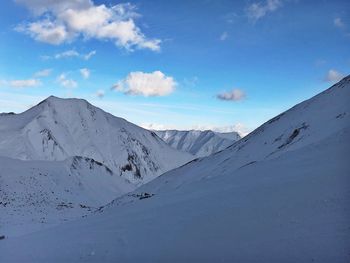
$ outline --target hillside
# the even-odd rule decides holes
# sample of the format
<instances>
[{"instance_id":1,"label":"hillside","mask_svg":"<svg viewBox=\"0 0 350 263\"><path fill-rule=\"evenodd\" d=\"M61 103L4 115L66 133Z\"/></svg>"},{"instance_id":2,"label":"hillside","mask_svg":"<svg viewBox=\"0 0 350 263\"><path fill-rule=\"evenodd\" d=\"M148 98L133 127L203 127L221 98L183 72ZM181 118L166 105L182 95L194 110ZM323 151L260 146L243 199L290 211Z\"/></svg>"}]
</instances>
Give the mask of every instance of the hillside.
<instances>
[{"instance_id":1,"label":"hillside","mask_svg":"<svg viewBox=\"0 0 350 263\"><path fill-rule=\"evenodd\" d=\"M1 242L0 253L5 261L20 260L60 262L65 261L83 262L104 261L139 262L163 262L167 261L186 262L348 262L350 258L348 247L350 239L349 219L350 209L348 205L350 168L348 164L350 133L350 77L346 77L331 88L310 99L299 104L267 122L250 134L225 150L205 158L199 158L190 163L166 173L135 191L115 200L92 216L43 231L20 237L9 237Z\"/></svg>"},{"instance_id":2,"label":"hillside","mask_svg":"<svg viewBox=\"0 0 350 263\"><path fill-rule=\"evenodd\" d=\"M137 126L123 119L114 116L95 107L84 100L76 99L62 99L52 96L22 114L1 114L0 119L0 156L24 160L38 160L61 161L74 156L86 157L102 163L119 175L137 185L150 181L159 175L192 159L190 155L173 149L166 144L154 133Z\"/></svg>"},{"instance_id":3,"label":"hillside","mask_svg":"<svg viewBox=\"0 0 350 263\"><path fill-rule=\"evenodd\" d=\"M92 212L119 196L135 189L135 186L102 164L93 160L88 158L75 156L62 161L25 161L3 157L0 157L0 208L1 214L0 219L1 231L12 235L21 234L34 231L64 222L79 217L84 216Z\"/></svg>"}]
</instances>

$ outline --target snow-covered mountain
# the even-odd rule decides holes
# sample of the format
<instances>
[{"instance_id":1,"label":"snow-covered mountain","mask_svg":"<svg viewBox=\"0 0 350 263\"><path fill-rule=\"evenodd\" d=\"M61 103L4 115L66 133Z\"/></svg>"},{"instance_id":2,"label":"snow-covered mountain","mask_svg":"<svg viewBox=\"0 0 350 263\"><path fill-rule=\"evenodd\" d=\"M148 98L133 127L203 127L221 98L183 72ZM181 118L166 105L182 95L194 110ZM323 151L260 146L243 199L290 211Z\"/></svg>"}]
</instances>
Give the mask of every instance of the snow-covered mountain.
<instances>
[{"instance_id":1,"label":"snow-covered mountain","mask_svg":"<svg viewBox=\"0 0 350 263\"><path fill-rule=\"evenodd\" d=\"M163 130L161 131L154 131L156 134L171 146L176 149L190 153L198 157L202 157L207 156L214 153L222 150L233 144L233 142L238 141L241 137L237 132L223 133L216 132L209 130L202 131L198 130L181 131L175 130Z\"/></svg>"},{"instance_id":2,"label":"snow-covered mountain","mask_svg":"<svg viewBox=\"0 0 350 263\"><path fill-rule=\"evenodd\" d=\"M6 214L0 217L0 225L8 231L19 232L15 229L24 229L28 232L53 225L74 218L82 216L108 203L119 196L133 190L138 186L154 178L168 170L189 161L193 157L186 153L175 150L162 141L156 134L113 116L93 106L84 100L50 97L38 105L21 114L0 114L0 209Z\"/></svg>"},{"instance_id":3,"label":"snow-covered mountain","mask_svg":"<svg viewBox=\"0 0 350 263\"><path fill-rule=\"evenodd\" d=\"M115 173L136 184L140 184L150 181L159 175L188 161L192 158L189 154L178 151L170 147L160 139L156 134L103 111L93 106L84 100L76 99L62 99L51 96L34 107L21 114L1 114L0 119L0 156L24 160L38 160L61 161L74 156L81 156L90 158L105 165Z\"/></svg>"},{"instance_id":4,"label":"snow-covered mountain","mask_svg":"<svg viewBox=\"0 0 350 263\"><path fill-rule=\"evenodd\" d=\"M62 161L26 161L4 157L0 157L0 212L1 210L0 222L1 230L15 235L21 233L30 232L58 224L77 217L80 217L92 212L119 196L135 189L136 187L101 163L85 157L74 156Z\"/></svg>"},{"instance_id":5,"label":"snow-covered mountain","mask_svg":"<svg viewBox=\"0 0 350 263\"><path fill-rule=\"evenodd\" d=\"M224 150L205 158L200 158L166 173L135 191L117 199L93 216L36 233L18 237L10 237L1 241L0 254L5 262L17 261L82 262L118 261L125 262L221 262L350 262L348 246L350 241L349 217L350 209L348 202L350 198L349 183L350 167L348 161L350 154L350 75L331 88L275 117L241 140Z\"/></svg>"}]
</instances>

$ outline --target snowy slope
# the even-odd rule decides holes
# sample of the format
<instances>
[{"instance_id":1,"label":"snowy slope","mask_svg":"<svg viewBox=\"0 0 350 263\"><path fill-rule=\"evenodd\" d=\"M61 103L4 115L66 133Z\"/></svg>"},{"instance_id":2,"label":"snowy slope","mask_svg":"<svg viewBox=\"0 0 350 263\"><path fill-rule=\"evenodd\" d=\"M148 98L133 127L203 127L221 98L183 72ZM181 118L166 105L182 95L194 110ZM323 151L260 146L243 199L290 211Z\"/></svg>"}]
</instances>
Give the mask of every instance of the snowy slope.
<instances>
[{"instance_id":1,"label":"snowy slope","mask_svg":"<svg viewBox=\"0 0 350 263\"><path fill-rule=\"evenodd\" d=\"M227 149L206 158L197 159L190 163L166 173L135 191L115 200L95 215L40 232L18 237L9 237L1 241L0 254L3 262L20 261L43 262L239 262L349 262L350 223L350 209L348 202L350 195L350 167L347 160L350 155L350 76L328 90L296 106L266 123Z\"/></svg>"},{"instance_id":2,"label":"snowy slope","mask_svg":"<svg viewBox=\"0 0 350 263\"><path fill-rule=\"evenodd\" d=\"M124 179L102 164L91 159L75 156L63 161L25 161L3 157L0 157L0 209L1 213L0 220L1 231L8 233L15 234L29 232L52 225L61 223L70 219L88 214L109 202L119 196L135 189L134 185Z\"/></svg>"},{"instance_id":3,"label":"snowy slope","mask_svg":"<svg viewBox=\"0 0 350 263\"><path fill-rule=\"evenodd\" d=\"M242 138L240 134L239 133L234 131L232 132L218 132L214 131L215 134L222 138L230 140L237 141Z\"/></svg>"},{"instance_id":4,"label":"snowy slope","mask_svg":"<svg viewBox=\"0 0 350 263\"><path fill-rule=\"evenodd\" d=\"M139 184L152 180L157 176L188 161L192 158L189 154L177 151L167 145L153 133L103 111L93 106L84 100L74 99L61 99L52 96L22 114L1 114L0 119L0 155L12 158L26 160L41 160L60 161L73 156L84 156L95 160L104 164L116 173L134 183Z\"/></svg>"},{"instance_id":5,"label":"snowy slope","mask_svg":"<svg viewBox=\"0 0 350 263\"><path fill-rule=\"evenodd\" d=\"M222 150L233 144L233 142L237 141L241 138L237 132L225 133L214 132L210 130L203 131L195 130L186 131L170 130L164 130L162 131L154 131L157 135L174 148L183 151L188 152L198 157L203 157Z\"/></svg>"}]
</instances>

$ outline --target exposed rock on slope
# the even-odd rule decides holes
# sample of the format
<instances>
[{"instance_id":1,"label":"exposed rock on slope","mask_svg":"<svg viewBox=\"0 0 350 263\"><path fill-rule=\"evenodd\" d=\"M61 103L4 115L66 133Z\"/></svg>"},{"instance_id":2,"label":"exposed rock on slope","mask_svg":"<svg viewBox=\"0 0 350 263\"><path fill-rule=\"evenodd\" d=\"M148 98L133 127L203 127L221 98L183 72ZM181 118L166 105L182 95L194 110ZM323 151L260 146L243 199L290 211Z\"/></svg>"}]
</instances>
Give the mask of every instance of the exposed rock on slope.
<instances>
[{"instance_id":1,"label":"exposed rock on slope","mask_svg":"<svg viewBox=\"0 0 350 263\"><path fill-rule=\"evenodd\" d=\"M140 184L151 180L159 175L188 161L192 158L190 155L173 149L166 144L153 133L103 111L93 106L84 100L74 99L61 99L54 97L50 97L22 114L4 114L0 116L0 156L4 156L24 160L41 160L60 161L73 156L81 156L90 158L105 165L115 173L136 184Z\"/></svg>"}]
</instances>

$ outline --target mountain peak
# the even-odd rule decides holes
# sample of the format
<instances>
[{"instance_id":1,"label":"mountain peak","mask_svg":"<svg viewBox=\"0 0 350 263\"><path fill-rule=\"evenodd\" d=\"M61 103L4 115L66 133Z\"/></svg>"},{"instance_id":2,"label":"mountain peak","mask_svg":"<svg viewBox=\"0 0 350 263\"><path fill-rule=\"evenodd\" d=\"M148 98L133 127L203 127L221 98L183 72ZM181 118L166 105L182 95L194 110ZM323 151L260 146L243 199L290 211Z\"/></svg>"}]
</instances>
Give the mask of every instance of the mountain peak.
<instances>
[{"instance_id":1,"label":"mountain peak","mask_svg":"<svg viewBox=\"0 0 350 263\"><path fill-rule=\"evenodd\" d=\"M53 95L51 95L45 99L38 104L38 105L42 104L46 102L51 103L59 103L76 102L81 102L92 105L88 101L84 99L74 98L65 98L57 97Z\"/></svg>"},{"instance_id":2,"label":"mountain peak","mask_svg":"<svg viewBox=\"0 0 350 263\"><path fill-rule=\"evenodd\" d=\"M115 173L137 184L146 182L166 171L191 160L193 156L173 149L150 132L121 118L116 117L94 106L85 100L73 98L62 98L50 96L24 113L0 119L0 155L25 160L41 160L60 161L73 156L81 156L93 159L104 164Z\"/></svg>"}]
</instances>

